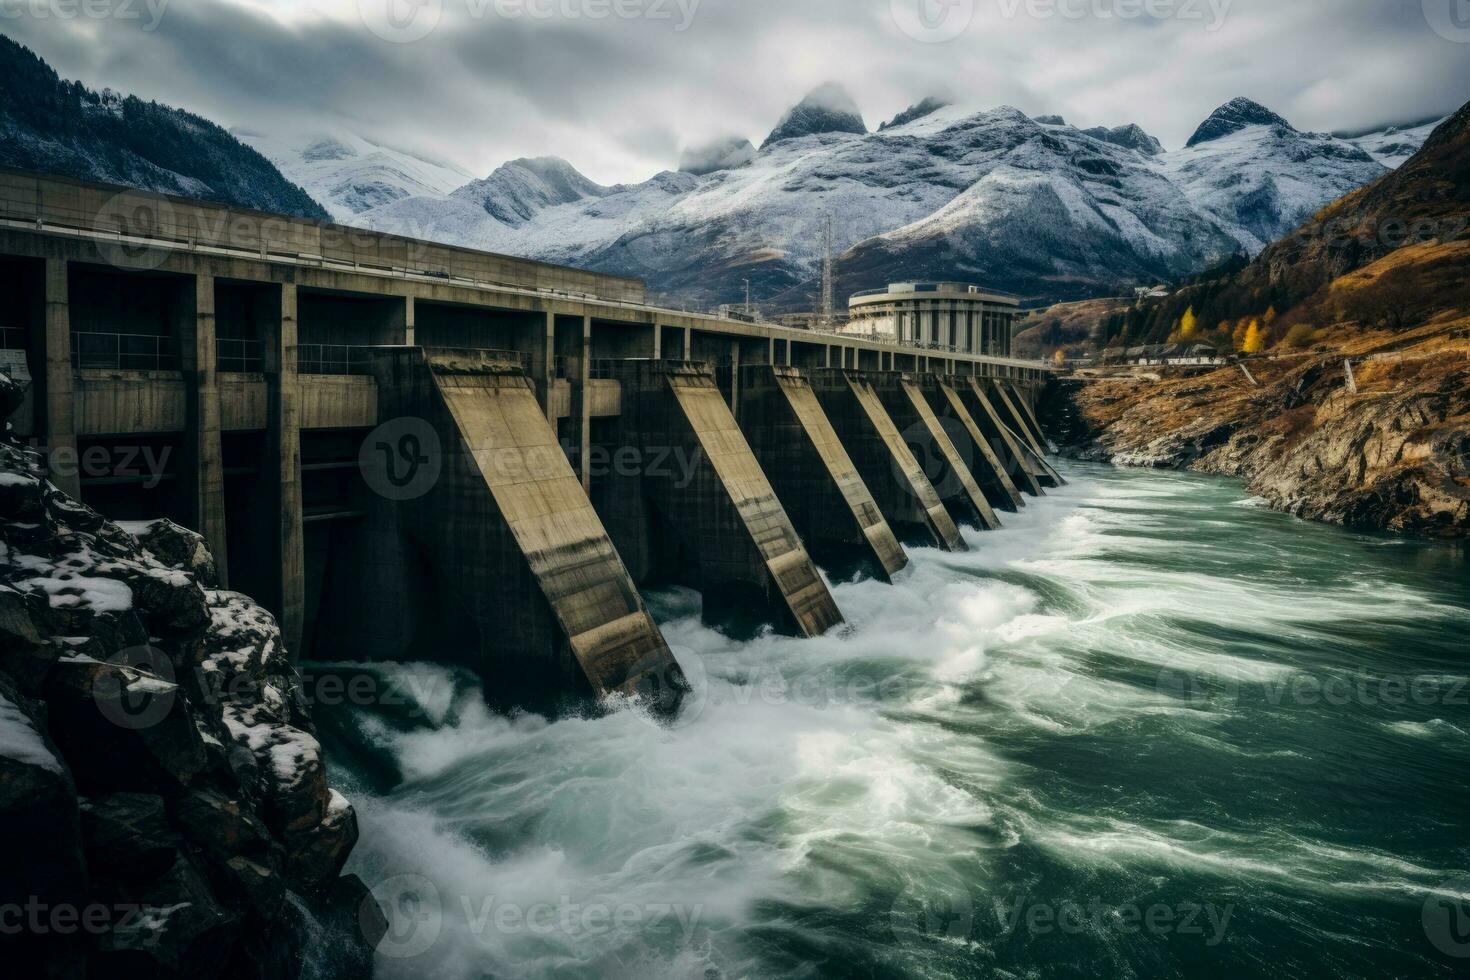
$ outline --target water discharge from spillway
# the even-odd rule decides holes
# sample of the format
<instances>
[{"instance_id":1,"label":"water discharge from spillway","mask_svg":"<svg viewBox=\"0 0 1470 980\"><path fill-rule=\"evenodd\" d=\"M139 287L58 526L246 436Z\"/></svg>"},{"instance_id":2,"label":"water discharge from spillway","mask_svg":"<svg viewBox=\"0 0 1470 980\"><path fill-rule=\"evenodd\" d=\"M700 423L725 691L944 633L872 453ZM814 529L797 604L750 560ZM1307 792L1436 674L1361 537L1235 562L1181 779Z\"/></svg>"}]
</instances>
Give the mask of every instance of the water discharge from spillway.
<instances>
[{"instance_id":1,"label":"water discharge from spillway","mask_svg":"<svg viewBox=\"0 0 1470 980\"><path fill-rule=\"evenodd\" d=\"M833 586L851 628L813 641L767 636L739 644L699 625L696 598L671 592L651 601L667 637L696 680L697 695L672 727L631 711L554 721L491 714L470 676L435 666L376 666L368 675L400 694L383 704L319 711L335 771L346 774L364 833L350 868L391 898L394 928L377 963L381 977L1159 976L1450 975L1458 932L1435 917L1464 891L1470 859L1465 771L1470 759L1470 568L1462 550L1308 525L1244 501L1238 485L1199 476L1072 466L1062 487L956 554L919 550L894 586L864 581Z\"/></svg>"}]
</instances>

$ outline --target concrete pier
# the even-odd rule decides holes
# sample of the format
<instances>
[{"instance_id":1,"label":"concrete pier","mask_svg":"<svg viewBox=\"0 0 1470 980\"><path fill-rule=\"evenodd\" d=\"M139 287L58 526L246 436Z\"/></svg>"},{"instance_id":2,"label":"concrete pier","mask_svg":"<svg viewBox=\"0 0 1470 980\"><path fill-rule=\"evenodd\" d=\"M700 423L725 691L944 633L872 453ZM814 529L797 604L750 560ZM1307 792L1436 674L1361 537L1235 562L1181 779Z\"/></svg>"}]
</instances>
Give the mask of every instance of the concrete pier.
<instances>
[{"instance_id":1,"label":"concrete pier","mask_svg":"<svg viewBox=\"0 0 1470 980\"><path fill-rule=\"evenodd\" d=\"M1003 420L985 387L978 379L970 378L965 386L960 389L961 397L979 427L1001 460L1007 473L1021 490L1033 496L1044 496L1044 491L1031 463L1029 448L1021 445L1020 439Z\"/></svg>"},{"instance_id":2,"label":"concrete pier","mask_svg":"<svg viewBox=\"0 0 1470 980\"><path fill-rule=\"evenodd\" d=\"M649 552L645 574L654 581L666 577L702 592L705 621L743 636L767 624L791 635L819 636L844 620L706 365L652 360L617 362L613 367L622 388L622 410L616 424L616 446L632 451L630 473L613 456L607 491L598 496L618 511L611 520L615 540L630 541L629 550L637 549L636 540L657 540L657 550ZM633 513L630 503L640 496L648 503L642 514Z\"/></svg>"},{"instance_id":3,"label":"concrete pier","mask_svg":"<svg viewBox=\"0 0 1470 980\"><path fill-rule=\"evenodd\" d=\"M1046 461L1039 435L1032 432L1023 412L1012 395L1009 386L1001 381L990 384L994 397L994 403L1002 423L1007 427L1025 456L1029 467L1043 486L1055 488L1065 483L1061 477Z\"/></svg>"},{"instance_id":4,"label":"concrete pier","mask_svg":"<svg viewBox=\"0 0 1470 980\"><path fill-rule=\"evenodd\" d=\"M1025 506L1023 497L1008 473L1006 467L964 403L958 390L945 379L930 375L921 379L921 385L936 415L962 427L974 452L970 460L972 474L992 506L999 510L1014 512ZM966 379L954 379L957 384L964 384Z\"/></svg>"},{"instance_id":5,"label":"concrete pier","mask_svg":"<svg viewBox=\"0 0 1470 980\"><path fill-rule=\"evenodd\" d=\"M936 547L949 551L967 550L960 533L934 487L903 438L865 373L840 369L824 369L813 372L812 385L822 407L890 526L905 543Z\"/></svg>"},{"instance_id":6,"label":"concrete pier","mask_svg":"<svg viewBox=\"0 0 1470 980\"><path fill-rule=\"evenodd\" d=\"M955 436L967 440L967 433L958 425L952 433L947 430L933 411L913 375L896 372L881 372L870 377L892 419L924 468L926 474L955 521L983 530L999 530L1001 523L975 480L966 457L974 455L968 444L963 454L953 440Z\"/></svg>"},{"instance_id":7,"label":"concrete pier","mask_svg":"<svg viewBox=\"0 0 1470 980\"><path fill-rule=\"evenodd\" d=\"M547 690L587 696L634 693L646 675L670 676L673 658L545 417L520 361L483 352L382 348L372 355L382 426L364 452L369 478L383 501L380 525L398 530L372 549L384 572L376 580L388 587L395 572L403 576L404 591L379 590L381 611L365 604L362 616L424 627L444 637L440 654L415 648L416 657L466 662L495 683L486 693L504 704L540 707ZM413 649L423 629L397 630Z\"/></svg>"},{"instance_id":8,"label":"concrete pier","mask_svg":"<svg viewBox=\"0 0 1470 980\"><path fill-rule=\"evenodd\" d=\"M741 427L813 557L831 574L842 576L856 570L888 581L909 562L820 404L809 380L795 368L771 365L744 369L740 418Z\"/></svg>"}]
</instances>

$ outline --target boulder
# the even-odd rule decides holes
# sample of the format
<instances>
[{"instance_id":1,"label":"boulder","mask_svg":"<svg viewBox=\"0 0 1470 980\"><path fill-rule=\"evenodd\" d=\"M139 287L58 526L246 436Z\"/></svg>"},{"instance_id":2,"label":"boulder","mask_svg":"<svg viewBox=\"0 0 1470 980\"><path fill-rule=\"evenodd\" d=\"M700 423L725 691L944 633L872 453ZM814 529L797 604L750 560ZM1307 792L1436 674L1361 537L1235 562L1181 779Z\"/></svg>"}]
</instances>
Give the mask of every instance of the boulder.
<instances>
[{"instance_id":1,"label":"boulder","mask_svg":"<svg viewBox=\"0 0 1470 980\"><path fill-rule=\"evenodd\" d=\"M133 537L137 543L168 568L185 571L204 589L217 588L219 579L217 567L202 535L164 519L118 525Z\"/></svg>"},{"instance_id":2,"label":"boulder","mask_svg":"<svg viewBox=\"0 0 1470 980\"><path fill-rule=\"evenodd\" d=\"M72 764L79 784L88 792L176 792L193 781L208 765L205 747L189 705L174 682L168 660L154 649L126 651L112 662L100 662L87 658L59 659L49 675L46 692L59 745Z\"/></svg>"},{"instance_id":3,"label":"boulder","mask_svg":"<svg viewBox=\"0 0 1470 980\"><path fill-rule=\"evenodd\" d=\"M115 878L152 880L167 872L175 862L181 839L169 822L165 801L162 796L136 793L118 793L83 801L80 809L82 831L88 864L93 873Z\"/></svg>"}]
</instances>

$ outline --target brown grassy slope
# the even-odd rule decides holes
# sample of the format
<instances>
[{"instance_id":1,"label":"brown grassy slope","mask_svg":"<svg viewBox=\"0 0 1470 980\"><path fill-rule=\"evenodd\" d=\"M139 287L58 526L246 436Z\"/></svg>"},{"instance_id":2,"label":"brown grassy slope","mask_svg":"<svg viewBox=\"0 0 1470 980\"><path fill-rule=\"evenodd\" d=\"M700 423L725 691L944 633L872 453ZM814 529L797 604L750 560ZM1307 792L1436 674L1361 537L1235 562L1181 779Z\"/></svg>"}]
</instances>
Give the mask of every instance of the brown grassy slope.
<instances>
[{"instance_id":1,"label":"brown grassy slope","mask_svg":"<svg viewBox=\"0 0 1470 980\"><path fill-rule=\"evenodd\" d=\"M1017 323L1017 331L1012 340L1013 353L1018 357L1042 359L1051 357L1057 349L1094 350L1097 345L1091 342L1096 325L1111 315L1132 305L1132 298L1104 298L1061 303L1033 312Z\"/></svg>"},{"instance_id":2,"label":"brown grassy slope","mask_svg":"<svg viewBox=\"0 0 1470 980\"><path fill-rule=\"evenodd\" d=\"M1440 311L1419 327L1399 332L1357 326L1321 353L1285 353L1248 362L1260 387L1252 386L1242 371L1235 367L1192 378L1122 379L1071 386L1063 414L1072 424L1060 434L1076 455L1134 465L1181 467L1245 478L1254 492L1290 513L1354 527L1445 537L1470 536L1470 308L1463 304ZM1470 264L1470 241L1405 247L1330 283L1325 290L1338 297L1370 292L1391 275L1406 275L1430 289ZM1347 360L1352 360L1357 392L1348 389Z\"/></svg>"}]
</instances>

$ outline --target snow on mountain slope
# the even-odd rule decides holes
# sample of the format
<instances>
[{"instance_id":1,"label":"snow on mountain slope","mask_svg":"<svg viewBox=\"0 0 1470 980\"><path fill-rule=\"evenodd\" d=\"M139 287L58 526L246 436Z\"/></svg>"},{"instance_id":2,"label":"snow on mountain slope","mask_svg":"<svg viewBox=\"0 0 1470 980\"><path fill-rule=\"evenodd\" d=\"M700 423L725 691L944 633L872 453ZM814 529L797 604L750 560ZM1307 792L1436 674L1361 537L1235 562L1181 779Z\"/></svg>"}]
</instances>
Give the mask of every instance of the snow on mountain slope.
<instances>
[{"instance_id":1,"label":"snow on mountain slope","mask_svg":"<svg viewBox=\"0 0 1470 980\"><path fill-rule=\"evenodd\" d=\"M1246 125L1157 157L1162 173L1181 190L1197 208L1232 230L1242 250L1252 256L1302 223L1323 206L1385 174L1388 170L1360 147L1329 135L1302 133L1282 123Z\"/></svg>"},{"instance_id":2,"label":"snow on mountain slope","mask_svg":"<svg viewBox=\"0 0 1470 980\"><path fill-rule=\"evenodd\" d=\"M472 179L471 175L454 167L395 150L347 133L315 136L307 140L289 142L238 129L232 135L270 160L287 178L301 186L327 209L335 221L346 221L366 211L407 197L447 195Z\"/></svg>"},{"instance_id":3,"label":"snow on mountain slope","mask_svg":"<svg viewBox=\"0 0 1470 980\"><path fill-rule=\"evenodd\" d=\"M1420 149L1433 131L1450 118L1446 117L1435 121L1407 128L1389 127L1381 131L1347 138L1351 142L1364 150L1380 163L1391 169L1397 169Z\"/></svg>"},{"instance_id":4,"label":"snow on mountain slope","mask_svg":"<svg viewBox=\"0 0 1470 980\"><path fill-rule=\"evenodd\" d=\"M824 223L831 216L843 290L878 285L895 277L974 278L1041 298L1069 297L1138 280L1188 275L1239 251L1253 254L1322 206L1385 172L1361 147L1327 136L1300 133L1285 123L1250 123L1276 115L1238 99L1207 119L1191 148L1153 155L1135 139L1121 146L1063 124L1045 125L1010 107L977 113L949 106L877 132L840 131L823 122L815 131L769 142L746 165L701 175L665 172L641 184L602 188L561 160L515 161L451 194L405 197L365 212L353 219L367 227L646 278L655 292L709 304L743 296L743 280L750 279L758 296L780 307L808 303L815 288Z\"/></svg>"},{"instance_id":5,"label":"snow on mountain slope","mask_svg":"<svg viewBox=\"0 0 1470 980\"><path fill-rule=\"evenodd\" d=\"M500 167L484 180L475 181L455 191L452 197L478 205L492 218L513 228L525 223L547 208L604 196L614 190L592 182L563 159L552 157L518 159Z\"/></svg>"}]
</instances>

